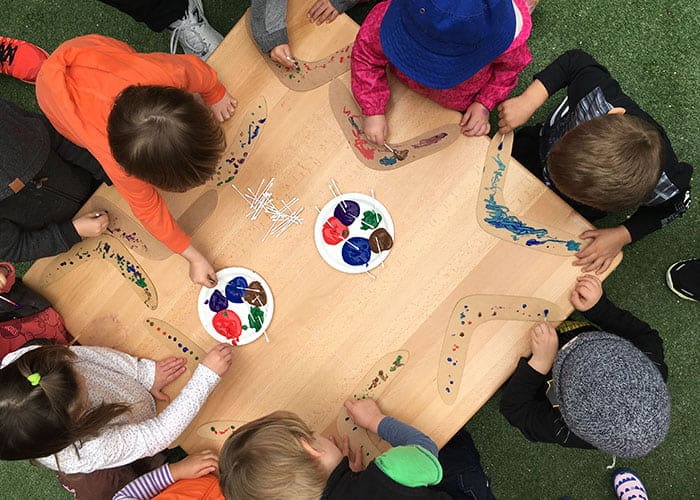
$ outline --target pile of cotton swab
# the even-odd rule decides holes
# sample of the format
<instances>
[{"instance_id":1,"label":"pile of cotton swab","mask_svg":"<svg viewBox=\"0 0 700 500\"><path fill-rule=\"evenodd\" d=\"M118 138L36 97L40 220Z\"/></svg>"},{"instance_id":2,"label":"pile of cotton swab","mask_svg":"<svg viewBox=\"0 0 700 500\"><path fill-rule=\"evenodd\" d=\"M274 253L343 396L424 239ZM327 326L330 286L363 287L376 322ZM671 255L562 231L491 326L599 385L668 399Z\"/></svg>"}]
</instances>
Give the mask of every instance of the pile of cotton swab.
<instances>
[{"instance_id":1,"label":"pile of cotton swab","mask_svg":"<svg viewBox=\"0 0 700 500\"><path fill-rule=\"evenodd\" d=\"M239 194L248 205L250 210L245 216L251 220L256 220L262 212L269 216L272 223L269 229L262 239L263 242L270 235L278 237L293 225L300 225L304 220L299 216L305 207L302 207L295 210L292 207L300 200L295 197L288 201L281 200L281 206L278 208L273 198L271 190L275 179L273 177L265 186L265 179L262 179L255 193L251 188L247 188L246 193L241 192L236 186L232 184L232 188Z\"/></svg>"}]
</instances>

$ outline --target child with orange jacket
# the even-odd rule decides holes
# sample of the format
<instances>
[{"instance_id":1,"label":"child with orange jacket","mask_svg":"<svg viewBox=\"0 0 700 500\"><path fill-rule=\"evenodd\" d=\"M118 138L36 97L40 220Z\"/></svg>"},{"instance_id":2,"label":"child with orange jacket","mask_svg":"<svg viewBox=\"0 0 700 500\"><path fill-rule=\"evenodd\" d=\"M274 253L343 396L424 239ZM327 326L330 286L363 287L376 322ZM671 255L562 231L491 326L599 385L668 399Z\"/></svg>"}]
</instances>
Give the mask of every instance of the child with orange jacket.
<instances>
[{"instance_id":1,"label":"child with orange jacket","mask_svg":"<svg viewBox=\"0 0 700 500\"><path fill-rule=\"evenodd\" d=\"M99 35L88 35L67 41L57 48L43 65L36 82L37 99L40 107L54 127L65 137L88 150L99 162L112 183L129 204L132 211L146 229L169 248L189 261L192 282L211 287L216 283L216 276L210 262L191 242L191 238L178 226L157 189L180 192L201 185L212 176L225 147L224 134L218 122L226 120L234 113L237 103L218 79L215 71L193 55L141 54L123 42ZM201 95L203 103L195 95Z\"/></svg>"}]
</instances>

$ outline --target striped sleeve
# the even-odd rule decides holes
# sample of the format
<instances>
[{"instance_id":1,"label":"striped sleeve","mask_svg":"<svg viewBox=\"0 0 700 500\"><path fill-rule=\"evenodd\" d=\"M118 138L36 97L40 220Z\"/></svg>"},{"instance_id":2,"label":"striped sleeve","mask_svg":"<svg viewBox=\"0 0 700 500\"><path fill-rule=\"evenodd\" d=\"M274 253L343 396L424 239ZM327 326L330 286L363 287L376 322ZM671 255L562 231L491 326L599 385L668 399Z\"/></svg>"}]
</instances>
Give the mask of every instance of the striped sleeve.
<instances>
[{"instance_id":1,"label":"striped sleeve","mask_svg":"<svg viewBox=\"0 0 700 500\"><path fill-rule=\"evenodd\" d=\"M174 483L168 464L166 464L150 472L139 477L128 484L114 495L113 500L149 500Z\"/></svg>"}]
</instances>

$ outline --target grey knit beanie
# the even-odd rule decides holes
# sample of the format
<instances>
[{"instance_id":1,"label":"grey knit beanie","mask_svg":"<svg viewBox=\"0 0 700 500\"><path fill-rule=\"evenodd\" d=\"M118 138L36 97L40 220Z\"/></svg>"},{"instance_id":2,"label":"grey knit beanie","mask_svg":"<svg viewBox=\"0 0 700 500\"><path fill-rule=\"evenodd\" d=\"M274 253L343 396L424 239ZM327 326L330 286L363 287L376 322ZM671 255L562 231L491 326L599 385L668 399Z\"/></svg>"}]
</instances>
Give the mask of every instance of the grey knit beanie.
<instances>
[{"instance_id":1,"label":"grey knit beanie","mask_svg":"<svg viewBox=\"0 0 700 500\"><path fill-rule=\"evenodd\" d=\"M667 387L660 372L651 360L630 342L616 335L604 332L596 331L581 334L559 351L552 370L553 378L552 388L559 402L561 415L571 431L584 440L599 449L615 456L634 458L645 456L663 441L668 431L670 420L670 401Z\"/></svg>"}]
</instances>

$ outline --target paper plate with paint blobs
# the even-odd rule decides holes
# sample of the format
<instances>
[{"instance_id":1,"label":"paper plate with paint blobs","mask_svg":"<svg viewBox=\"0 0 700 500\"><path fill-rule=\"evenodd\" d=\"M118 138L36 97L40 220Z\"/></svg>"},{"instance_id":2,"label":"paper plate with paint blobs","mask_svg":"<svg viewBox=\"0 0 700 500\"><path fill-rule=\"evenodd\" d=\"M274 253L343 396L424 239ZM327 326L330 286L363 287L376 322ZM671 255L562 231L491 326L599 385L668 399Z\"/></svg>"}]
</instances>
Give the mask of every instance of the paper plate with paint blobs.
<instances>
[{"instance_id":1,"label":"paper plate with paint blobs","mask_svg":"<svg viewBox=\"0 0 700 500\"><path fill-rule=\"evenodd\" d=\"M234 345L242 345L250 343L262 336L268 328L272 318L274 307L272 292L266 281L258 274L251 270L239 267L223 268L217 272L218 282L215 288L202 287L198 300L198 311L200 320L206 331L216 340Z\"/></svg>"},{"instance_id":2,"label":"paper plate with paint blobs","mask_svg":"<svg viewBox=\"0 0 700 500\"><path fill-rule=\"evenodd\" d=\"M369 271L380 265L388 256L394 244L394 226L390 214L384 205L374 198L362 193L347 193L332 199L321 209L315 224L314 235L316 246L322 258L333 268L340 271L354 274Z\"/></svg>"}]
</instances>

